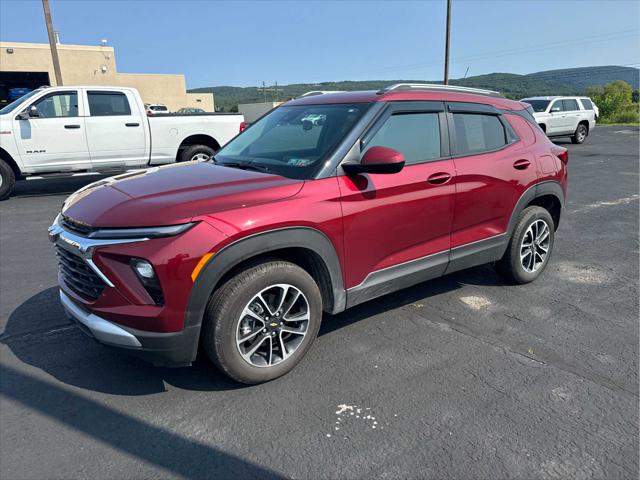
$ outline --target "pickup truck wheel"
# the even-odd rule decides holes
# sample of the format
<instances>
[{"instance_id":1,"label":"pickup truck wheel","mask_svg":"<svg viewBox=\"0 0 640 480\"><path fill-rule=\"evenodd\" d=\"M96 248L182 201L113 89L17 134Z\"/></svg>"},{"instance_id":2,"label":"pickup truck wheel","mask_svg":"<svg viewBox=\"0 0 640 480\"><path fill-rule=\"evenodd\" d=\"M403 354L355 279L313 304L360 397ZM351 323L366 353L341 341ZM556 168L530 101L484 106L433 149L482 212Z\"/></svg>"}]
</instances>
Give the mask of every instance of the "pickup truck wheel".
<instances>
[{"instance_id":1,"label":"pickup truck wheel","mask_svg":"<svg viewBox=\"0 0 640 480\"><path fill-rule=\"evenodd\" d=\"M570 137L573 144L582 144L586 139L588 134L588 130L586 126L584 124L580 124L577 128L574 135Z\"/></svg>"},{"instance_id":2,"label":"pickup truck wheel","mask_svg":"<svg viewBox=\"0 0 640 480\"><path fill-rule=\"evenodd\" d=\"M514 283L521 284L532 282L540 275L547 265L552 252L555 235L553 219L547 210L538 206L532 206L525 209L521 214L506 251L503 257L496 265L497 269L505 278Z\"/></svg>"},{"instance_id":3,"label":"pickup truck wheel","mask_svg":"<svg viewBox=\"0 0 640 480\"><path fill-rule=\"evenodd\" d=\"M322 315L322 301L319 289L312 277L303 269L289 262L274 260L259 264L240 272L215 291L208 304L205 314L202 339L203 347L214 364L228 376L242 383L253 384L264 382L277 378L293 369L305 355L318 333Z\"/></svg>"},{"instance_id":4,"label":"pickup truck wheel","mask_svg":"<svg viewBox=\"0 0 640 480\"><path fill-rule=\"evenodd\" d=\"M184 149L181 153L179 157L179 162L196 161L206 161L210 160L213 156L215 152L212 148L205 145L193 145Z\"/></svg>"},{"instance_id":5,"label":"pickup truck wheel","mask_svg":"<svg viewBox=\"0 0 640 480\"><path fill-rule=\"evenodd\" d=\"M11 167L4 161L0 159L0 201L8 198L13 190L15 182L15 175Z\"/></svg>"}]
</instances>

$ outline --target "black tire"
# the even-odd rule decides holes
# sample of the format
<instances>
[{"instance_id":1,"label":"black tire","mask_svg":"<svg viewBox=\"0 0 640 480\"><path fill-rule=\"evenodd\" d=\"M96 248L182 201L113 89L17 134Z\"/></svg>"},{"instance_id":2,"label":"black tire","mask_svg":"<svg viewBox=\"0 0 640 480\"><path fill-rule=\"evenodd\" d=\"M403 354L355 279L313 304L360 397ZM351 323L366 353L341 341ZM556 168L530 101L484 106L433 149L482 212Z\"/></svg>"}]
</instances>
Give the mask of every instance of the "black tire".
<instances>
[{"instance_id":1,"label":"black tire","mask_svg":"<svg viewBox=\"0 0 640 480\"><path fill-rule=\"evenodd\" d=\"M543 272L547 265L552 254L555 236L554 222L549 212L544 208L537 206L532 206L526 208L520 215L506 251L501 260L498 261L496 265L497 270L509 281L518 284L522 284L532 282ZM549 229L549 239L547 247L547 252L543 262L533 271L527 271L524 266L520 256L523 240L530 226L539 220L544 221Z\"/></svg>"},{"instance_id":2,"label":"black tire","mask_svg":"<svg viewBox=\"0 0 640 480\"><path fill-rule=\"evenodd\" d=\"M256 384L272 380L285 374L295 367L304 356L317 336L322 316L322 300L319 288L313 279L305 270L292 263L276 260L258 264L240 272L230 279L220 288L214 292L207 306L203 323L202 344L209 358L226 375L239 382L247 384ZM291 355L272 366L254 366L241 355L236 342L236 337L244 308L251 302L254 296L265 289L277 284L288 284L299 290L307 300L309 317L306 334ZM270 335L261 333L254 338L268 337Z\"/></svg>"},{"instance_id":3,"label":"black tire","mask_svg":"<svg viewBox=\"0 0 640 480\"><path fill-rule=\"evenodd\" d=\"M571 136L571 142L574 144L580 144L584 143L588 135L588 128L583 124L579 124L573 136Z\"/></svg>"},{"instance_id":4,"label":"black tire","mask_svg":"<svg viewBox=\"0 0 640 480\"><path fill-rule=\"evenodd\" d=\"M12 169L4 160L0 159L0 200L4 200L8 198L11 194L13 190L15 183L15 175Z\"/></svg>"},{"instance_id":5,"label":"black tire","mask_svg":"<svg viewBox=\"0 0 640 480\"><path fill-rule=\"evenodd\" d=\"M215 154L215 150L209 146L203 145L192 145L182 150L179 156L178 162L183 162L190 161L199 154L203 154L209 157L209 159Z\"/></svg>"}]
</instances>

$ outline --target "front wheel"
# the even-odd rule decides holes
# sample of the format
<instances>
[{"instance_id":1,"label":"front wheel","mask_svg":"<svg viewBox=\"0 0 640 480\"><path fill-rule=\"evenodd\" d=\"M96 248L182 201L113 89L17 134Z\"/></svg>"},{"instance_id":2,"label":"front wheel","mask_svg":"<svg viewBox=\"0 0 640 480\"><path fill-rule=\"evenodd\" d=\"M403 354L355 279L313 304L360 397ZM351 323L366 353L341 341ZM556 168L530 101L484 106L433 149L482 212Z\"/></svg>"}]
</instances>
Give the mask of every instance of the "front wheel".
<instances>
[{"instance_id":1,"label":"front wheel","mask_svg":"<svg viewBox=\"0 0 640 480\"><path fill-rule=\"evenodd\" d=\"M303 269L292 263L274 260L259 264L238 273L213 294L206 309L203 327L203 346L209 357L218 368L233 379L246 384L256 384L274 379L288 372L296 366L307 352L317 335L320 326L322 313L322 301L319 289L312 277Z\"/></svg>"},{"instance_id":2,"label":"front wheel","mask_svg":"<svg viewBox=\"0 0 640 480\"><path fill-rule=\"evenodd\" d=\"M521 213L504 256L496 265L498 270L504 277L513 282L519 284L529 283L536 279L546 267L552 252L555 236L554 223L552 217L546 209L538 206L532 206L527 208Z\"/></svg>"},{"instance_id":3,"label":"front wheel","mask_svg":"<svg viewBox=\"0 0 640 480\"><path fill-rule=\"evenodd\" d=\"M0 201L8 198L12 192L14 187L15 181L15 175L11 167L4 161L0 158Z\"/></svg>"},{"instance_id":4,"label":"front wheel","mask_svg":"<svg viewBox=\"0 0 640 480\"><path fill-rule=\"evenodd\" d=\"M585 141L588 134L588 130L586 126L583 124L579 124L574 134L571 138L572 143L577 144L581 144Z\"/></svg>"}]
</instances>

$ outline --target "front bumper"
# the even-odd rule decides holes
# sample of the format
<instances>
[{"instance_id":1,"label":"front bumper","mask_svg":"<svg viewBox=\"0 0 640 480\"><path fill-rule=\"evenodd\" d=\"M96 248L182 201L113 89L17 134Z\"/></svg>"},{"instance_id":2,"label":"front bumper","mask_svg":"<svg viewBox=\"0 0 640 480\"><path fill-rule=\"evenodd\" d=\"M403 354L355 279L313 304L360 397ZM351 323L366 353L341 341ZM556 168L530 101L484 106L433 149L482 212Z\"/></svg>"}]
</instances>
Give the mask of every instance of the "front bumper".
<instances>
[{"instance_id":1,"label":"front bumper","mask_svg":"<svg viewBox=\"0 0 640 480\"><path fill-rule=\"evenodd\" d=\"M60 300L68 316L77 323L83 333L108 346L123 349L158 366L188 366L196 359L200 326L187 327L182 332L166 333L161 333L142 331L118 325L87 311L76 303L64 292L60 289Z\"/></svg>"}]
</instances>

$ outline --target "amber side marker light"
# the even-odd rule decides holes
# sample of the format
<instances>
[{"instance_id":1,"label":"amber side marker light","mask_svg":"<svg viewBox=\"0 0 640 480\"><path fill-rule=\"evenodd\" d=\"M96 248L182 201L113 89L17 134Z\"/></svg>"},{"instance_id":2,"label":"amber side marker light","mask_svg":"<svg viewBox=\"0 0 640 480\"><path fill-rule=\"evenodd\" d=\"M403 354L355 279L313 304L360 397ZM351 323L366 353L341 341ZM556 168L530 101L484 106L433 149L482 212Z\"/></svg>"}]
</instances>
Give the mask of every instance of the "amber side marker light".
<instances>
[{"instance_id":1,"label":"amber side marker light","mask_svg":"<svg viewBox=\"0 0 640 480\"><path fill-rule=\"evenodd\" d=\"M196 279L202 269L207 263L210 259L215 254L211 252L204 255L200 260L193 270L191 274L192 281L195 282Z\"/></svg>"}]
</instances>

